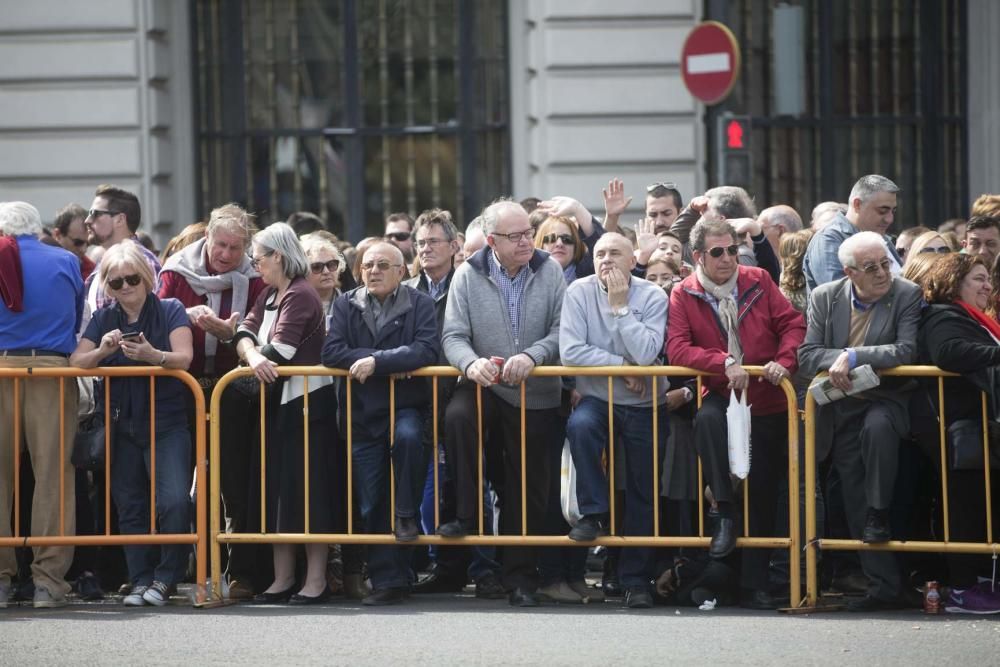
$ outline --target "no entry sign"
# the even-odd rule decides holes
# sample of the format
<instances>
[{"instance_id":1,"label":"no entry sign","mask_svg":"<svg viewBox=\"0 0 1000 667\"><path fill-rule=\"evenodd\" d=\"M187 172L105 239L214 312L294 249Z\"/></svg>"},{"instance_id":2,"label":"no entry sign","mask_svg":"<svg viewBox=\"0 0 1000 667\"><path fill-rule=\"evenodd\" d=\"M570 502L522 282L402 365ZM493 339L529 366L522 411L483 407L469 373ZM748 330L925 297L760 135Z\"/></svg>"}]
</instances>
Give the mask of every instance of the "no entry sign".
<instances>
[{"instance_id":1,"label":"no entry sign","mask_svg":"<svg viewBox=\"0 0 1000 667\"><path fill-rule=\"evenodd\" d=\"M706 104L716 104L727 96L737 80L741 65L739 45L733 33L724 25L715 21L707 21L700 24L691 31L684 42L681 55L681 68L684 83L691 94Z\"/></svg>"}]
</instances>

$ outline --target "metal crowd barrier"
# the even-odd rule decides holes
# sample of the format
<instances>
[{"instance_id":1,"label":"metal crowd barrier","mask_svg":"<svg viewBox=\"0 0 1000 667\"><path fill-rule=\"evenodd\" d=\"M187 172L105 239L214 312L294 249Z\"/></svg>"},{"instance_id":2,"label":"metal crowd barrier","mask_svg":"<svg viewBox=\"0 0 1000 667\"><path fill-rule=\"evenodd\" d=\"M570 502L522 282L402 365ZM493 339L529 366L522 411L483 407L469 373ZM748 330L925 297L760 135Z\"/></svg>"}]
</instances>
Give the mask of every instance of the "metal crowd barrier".
<instances>
[{"instance_id":1,"label":"metal crowd barrier","mask_svg":"<svg viewBox=\"0 0 1000 667\"><path fill-rule=\"evenodd\" d=\"M990 554L996 555L1000 548L1000 543L994 543L991 504L991 479L988 431L987 396L982 392L981 405L983 437L986 526L986 542L950 542L948 486L949 471L946 438L944 377L959 377L959 374L944 371L934 366L901 366L896 368L879 371L880 376L937 377L938 423L943 529L943 541L912 541L894 540L878 544L864 544L861 540L821 538L817 536L817 522L815 497L817 465L815 447L816 405L811 393L806 392L805 411L805 486L806 540L804 547L806 551L807 592L806 603L809 607L816 607L819 600L819 588L817 558L819 550L866 550L873 551Z\"/></svg>"},{"instance_id":2,"label":"metal crowd barrier","mask_svg":"<svg viewBox=\"0 0 1000 667\"><path fill-rule=\"evenodd\" d=\"M185 371L144 366L140 367L101 367L90 369L65 367L23 368L0 368L0 379L12 379L14 384L13 463L13 537L0 537L0 548L47 546L105 546L191 544L196 545L196 603L203 603L206 597L207 549L207 494L204 483L196 484L196 527L193 533L168 534L158 533L156 525L156 498L155 377L171 377L179 380L191 390L194 400L196 423L200 425L206 420L203 390L192 376ZM31 382L33 378L59 378L60 408L65 400L66 379L79 377L119 378L124 377L150 377L150 528L148 534L126 535L111 533L111 463L114 452L110 445L111 430L106 428L104 474L105 478L104 535L65 535L66 465L61 466L59 492L60 500L59 535L41 536L22 535L20 523L20 470L22 431L20 403L20 382ZM206 446L204 429L198 428L196 432L196 474L198 481L206 478ZM59 457L61 461L68 462L73 443L65 441L65 412L60 409ZM105 424L112 424L110 412L110 382L104 382ZM71 418L77 419L75 410Z\"/></svg>"},{"instance_id":3,"label":"metal crowd barrier","mask_svg":"<svg viewBox=\"0 0 1000 667\"><path fill-rule=\"evenodd\" d=\"M210 523L213 595L221 600L221 544L264 543L398 544L392 534L358 534L353 529L352 448L352 380L346 371L318 366L286 367L276 369L281 376L304 376L304 455L305 533L266 533L265 490L266 415L264 387L260 392L260 465L261 525L258 533L236 533L222 531L220 438L221 428L220 410L222 391L236 379L252 375L249 368L238 368L220 378L211 396L210 463ZM309 395L308 378L312 376L340 376L347 384L346 464L347 504L346 515L347 533L323 534L309 532L309 482L308 425ZM788 403L788 478L789 536L749 536L748 485L754 481L752 472L744 484L744 534L736 540L739 548L788 549L790 565L790 599L796 607L801 600L799 576L801 549L799 510L798 413L794 386L786 379L780 384ZM566 535L527 535L526 468L521 465L521 535L490 535L483 532L483 460L482 387L477 387L478 437L479 517L478 534L458 539L425 534L405 544L581 546ZM607 546L708 547L711 539L704 532L704 493L698 492L698 537L660 536L659 522L660 475L654 473L654 534L647 536L615 536L614 446L607 448L611 534L592 543ZM550 366L534 368L532 376L608 376L609 416L613 416L613 376L652 376L654 442L658 435L657 380L666 376L697 376L699 407L701 402L701 377L711 374L684 367L573 367ZM440 434L438 395L438 379L444 377L457 377L461 374L451 366L421 368L408 375L432 378L433 461L438 461ZM521 461L526 461L525 388L521 383ZM433 465L435 524L439 523L439 492L438 465ZM390 445L394 436L395 383L390 381ZM390 522L395 518L394 478L390 464ZM753 376L763 375L763 367L747 365L746 370ZM652 449L654 470L659 471L658 451L656 445ZM609 443L614 441L614 420L609 418ZM704 489L700 459L698 469L699 491Z\"/></svg>"}]
</instances>

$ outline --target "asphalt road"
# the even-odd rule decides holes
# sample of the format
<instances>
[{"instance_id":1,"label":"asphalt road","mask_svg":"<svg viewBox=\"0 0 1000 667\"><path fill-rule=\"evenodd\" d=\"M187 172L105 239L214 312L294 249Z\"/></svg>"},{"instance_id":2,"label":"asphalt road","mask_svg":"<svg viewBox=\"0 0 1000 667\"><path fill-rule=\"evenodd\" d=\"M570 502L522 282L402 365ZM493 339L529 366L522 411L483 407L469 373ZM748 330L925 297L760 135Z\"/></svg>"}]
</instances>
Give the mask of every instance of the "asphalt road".
<instances>
[{"instance_id":1,"label":"asphalt road","mask_svg":"<svg viewBox=\"0 0 1000 667\"><path fill-rule=\"evenodd\" d=\"M0 665L173 664L320 664L375 665L399 664L526 665L705 664L709 665L838 664L927 664L944 661L978 666L1000 664L1000 618L947 615L930 617L915 611L862 616L840 612L793 616L726 608L709 611L668 608L629 612L616 603L581 606L548 606L530 610L513 610L503 601L483 601L468 595L415 596L406 605L372 610L341 600L305 610L278 606L237 606L201 611L181 604L160 608L127 609L117 604L75 604L60 610L35 610L23 606L0 611Z\"/></svg>"}]
</instances>

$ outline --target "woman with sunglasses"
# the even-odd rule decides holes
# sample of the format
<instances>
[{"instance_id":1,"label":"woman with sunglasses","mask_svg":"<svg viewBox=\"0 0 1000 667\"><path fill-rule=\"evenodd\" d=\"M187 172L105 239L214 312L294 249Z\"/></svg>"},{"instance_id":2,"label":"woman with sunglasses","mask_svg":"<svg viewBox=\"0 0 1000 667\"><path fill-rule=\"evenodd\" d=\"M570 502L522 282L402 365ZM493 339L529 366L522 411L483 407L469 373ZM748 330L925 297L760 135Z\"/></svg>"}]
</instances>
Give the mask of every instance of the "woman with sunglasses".
<instances>
[{"instance_id":1,"label":"woman with sunglasses","mask_svg":"<svg viewBox=\"0 0 1000 667\"><path fill-rule=\"evenodd\" d=\"M908 265L912 260L921 254L933 253L946 254L952 251L946 240L936 231L930 230L921 234L914 239L905 258L904 266Z\"/></svg>"},{"instance_id":2,"label":"woman with sunglasses","mask_svg":"<svg viewBox=\"0 0 1000 667\"><path fill-rule=\"evenodd\" d=\"M321 300L325 315L326 329L328 332L333 302L342 292L341 278L346 268L346 263L342 254L335 244L323 236L321 232L303 235L300 240L308 262L309 270L307 277L308 282L315 289Z\"/></svg>"},{"instance_id":3,"label":"woman with sunglasses","mask_svg":"<svg viewBox=\"0 0 1000 667\"><path fill-rule=\"evenodd\" d=\"M191 483L190 438L185 403L185 388L174 378L157 378L155 386L155 449L150 440L150 381L143 376L109 379L111 423L105 426L112 431L111 486L122 534L144 534L150 532L150 471L152 454L155 450L155 505L158 531L165 534L189 533L189 491ZM95 312L69 362L82 369L100 366L156 366L186 371L193 358L192 335L185 308L177 299L160 299L153 293L154 277L143 252L135 243L120 243L107 250L97 272L102 288L115 301ZM186 571L189 547L182 545L140 545L124 547L131 588L123 603L132 606L165 605ZM97 414L105 415L104 391L95 391Z\"/></svg>"},{"instance_id":4,"label":"woman with sunglasses","mask_svg":"<svg viewBox=\"0 0 1000 667\"><path fill-rule=\"evenodd\" d=\"M336 532L339 527L341 486L336 481L335 454L338 449L336 410L325 407L335 405L336 397L332 376L278 376L278 366L318 366L326 329L323 308L319 296L306 278L310 264L291 226L276 222L253 236L251 262L267 286L240 325L233 340L240 358L253 369L255 378L269 386L265 409L265 494L266 533ZM295 573L296 547L290 544L273 544L274 580L268 588L253 599L257 603L319 604L331 596L326 580L327 544L305 545L307 571L301 586L297 585ZM306 527L305 474L305 434L304 415L308 415L309 523ZM305 410L306 391L311 409Z\"/></svg>"},{"instance_id":5,"label":"woman with sunglasses","mask_svg":"<svg viewBox=\"0 0 1000 667\"><path fill-rule=\"evenodd\" d=\"M535 236L535 246L549 253L562 267L567 284L578 278L594 274L594 268L591 251L581 239L575 222L567 217L550 216L540 224ZM592 236L595 243L599 236Z\"/></svg>"}]
</instances>

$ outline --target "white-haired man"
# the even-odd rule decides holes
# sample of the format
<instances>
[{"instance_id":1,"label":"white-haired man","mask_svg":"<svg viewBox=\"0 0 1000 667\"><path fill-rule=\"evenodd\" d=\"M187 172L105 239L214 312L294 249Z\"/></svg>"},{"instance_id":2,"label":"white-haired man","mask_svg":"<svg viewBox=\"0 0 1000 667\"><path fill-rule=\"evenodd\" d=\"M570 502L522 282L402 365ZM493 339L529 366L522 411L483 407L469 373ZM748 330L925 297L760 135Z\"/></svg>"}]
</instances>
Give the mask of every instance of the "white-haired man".
<instances>
[{"instance_id":1,"label":"white-haired man","mask_svg":"<svg viewBox=\"0 0 1000 667\"><path fill-rule=\"evenodd\" d=\"M13 238L16 244L0 253L0 280L5 286L0 312L0 368L67 368L69 355L76 348L75 332L79 329L83 308L83 285L78 259L71 253L41 243L42 223L36 207L24 202L0 203L0 236ZM69 459L77 426L77 383L66 382L61 393L59 379L34 377L21 381L18 399L13 379L0 379L0 536L8 537L12 535L10 524L14 469L14 447L22 445L14 439L15 419L19 421L35 479L30 534L36 536L75 535L75 475ZM35 547L31 571L35 586L34 607L57 607L65 605L70 588L64 578L73 558L73 547ZM0 548L0 608L7 607L11 578L18 570L13 548ZM20 409L15 415L15 401Z\"/></svg>"},{"instance_id":2,"label":"white-haired man","mask_svg":"<svg viewBox=\"0 0 1000 667\"><path fill-rule=\"evenodd\" d=\"M912 362L914 357L922 300L920 287L891 273L892 265L882 234L861 231L841 243L838 253L846 278L821 285L811 293L806 337L798 352L802 377L810 379L821 371L828 371L834 386L847 392L851 387L850 370L864 364L883 370ZM841 479L843 499L851 536L866 543L880 543L890 540L888 516L897 470L900 440L910 431L906 378L885 378L880 387L821 406L817 418L817 462L830 457ZM862 550L859 555L862 568L870 580L868 595L848 608L862 612L899 605L902 581L893 553Z\"/></svg>"}]
</instances>

